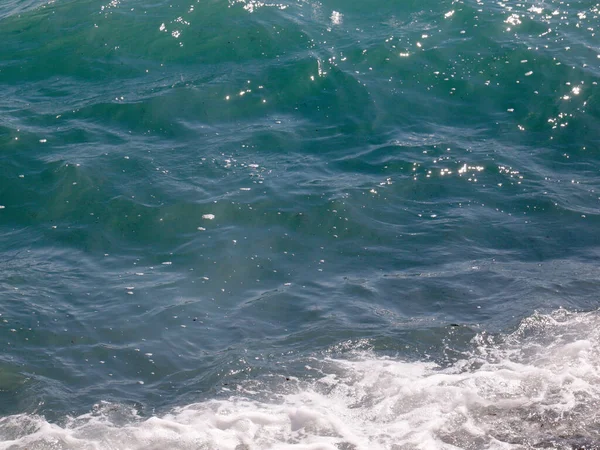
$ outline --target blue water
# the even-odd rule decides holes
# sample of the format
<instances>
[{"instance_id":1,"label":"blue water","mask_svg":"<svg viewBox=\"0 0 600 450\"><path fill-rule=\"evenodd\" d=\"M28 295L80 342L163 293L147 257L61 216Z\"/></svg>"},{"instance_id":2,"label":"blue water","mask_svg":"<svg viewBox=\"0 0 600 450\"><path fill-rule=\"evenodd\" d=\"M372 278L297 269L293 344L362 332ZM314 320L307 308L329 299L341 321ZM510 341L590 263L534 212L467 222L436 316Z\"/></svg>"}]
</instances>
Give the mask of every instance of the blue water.
<instances>
[{"instance_id":1,"label":"blue water","mask_svg":"<svg viewBox=\"0 0 600 450\"><path fill-rule=\"evenodd\" d=\"M137 0L9 0L0 6L0 449L459 449L600 448L600 314L598 309L600 237L600 75L599 4L591 1L374 1Z\"/></svg>"}]
</instances>

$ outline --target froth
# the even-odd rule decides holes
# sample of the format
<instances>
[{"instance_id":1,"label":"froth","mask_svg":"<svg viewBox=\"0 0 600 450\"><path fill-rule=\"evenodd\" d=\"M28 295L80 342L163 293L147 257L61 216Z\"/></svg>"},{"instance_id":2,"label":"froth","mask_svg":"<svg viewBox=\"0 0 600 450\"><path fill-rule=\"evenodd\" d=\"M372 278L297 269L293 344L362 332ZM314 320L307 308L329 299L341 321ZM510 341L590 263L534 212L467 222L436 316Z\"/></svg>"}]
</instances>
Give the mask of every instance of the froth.
<instances>
[{"instance_id":1,"label":"froth","mask_svg":"<svg viewBox=\"0 0 600 450\"><path fill-rule=\"evenodd\" d=\"M345 359L322 359L317 361L323 375L315 381L291 380L273 384L261 383L262 394L249 393L243 386L231 397L186 405L160 417L140 418L135 411L120 405L102 403L90 413L67 421L61 426L48 423L41 417L29 415L12 416L0 420L0 449L223 449L240 450L263 449L525 449L533 448L600 449L600 378L599 363L600 317L598 313L572 313L560 310L548 315L536 314L528 318L512 334L494 337L482 333L475 338L473 352L452 366L443 368L431 362L407 362L362 352Z\"/></svg>"}]
</instances>

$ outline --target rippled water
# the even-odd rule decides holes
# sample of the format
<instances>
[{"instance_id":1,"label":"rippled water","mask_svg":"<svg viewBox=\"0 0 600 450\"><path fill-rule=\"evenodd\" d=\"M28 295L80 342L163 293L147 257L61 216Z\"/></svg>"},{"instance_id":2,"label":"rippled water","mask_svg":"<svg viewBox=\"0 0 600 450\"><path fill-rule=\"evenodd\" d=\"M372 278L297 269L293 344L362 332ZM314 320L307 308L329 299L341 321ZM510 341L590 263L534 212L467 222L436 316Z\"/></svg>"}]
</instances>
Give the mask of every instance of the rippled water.
<instances>
[{"instance_id":1,"label":"rippled water","mask_svg":"<svg viewBox=\"0 0 600 450\"><path fill-rule=\"evenodd\" d=\"M599 4L592 2L378 1L260 1L9 0L0 9L0 449L138 449L157 448L260 449L459 449L600 448L598 317L600 78Z\"/></svg>"}]
</instances>

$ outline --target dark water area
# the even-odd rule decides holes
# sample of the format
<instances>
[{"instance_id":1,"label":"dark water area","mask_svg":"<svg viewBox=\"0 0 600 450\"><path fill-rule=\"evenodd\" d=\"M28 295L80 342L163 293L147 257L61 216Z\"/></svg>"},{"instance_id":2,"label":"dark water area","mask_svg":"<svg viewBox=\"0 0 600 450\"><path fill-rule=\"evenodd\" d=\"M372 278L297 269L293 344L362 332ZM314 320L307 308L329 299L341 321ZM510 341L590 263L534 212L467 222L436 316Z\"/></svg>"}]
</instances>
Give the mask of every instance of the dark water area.
<instances>
[{"instance_id":1,"label":"dark water area","mask_svg":"<svg viewBox=\"0 0 600 450\"><path fill-rule=\"evenodd\" d=\"M0 449L461 449L600 448L600 317L598 310L600 235L600 75L599 4L594 2L378 1L234 1L56 0L52 2L10 0L0 4Z\"/></svg>"}]
</instances>

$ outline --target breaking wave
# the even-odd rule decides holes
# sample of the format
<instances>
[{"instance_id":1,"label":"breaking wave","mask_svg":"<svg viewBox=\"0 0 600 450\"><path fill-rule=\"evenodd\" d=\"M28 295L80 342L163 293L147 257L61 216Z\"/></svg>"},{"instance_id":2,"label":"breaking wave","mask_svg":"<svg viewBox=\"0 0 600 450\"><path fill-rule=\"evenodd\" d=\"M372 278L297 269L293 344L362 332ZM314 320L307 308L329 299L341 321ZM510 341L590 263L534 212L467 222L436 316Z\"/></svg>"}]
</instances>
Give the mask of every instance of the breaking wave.
<instances>
[{"instance_id":1,"label":"breaking wave","mask_svg":"<svg viewBox=\"0 0 600 450\"><path fill-rule=\"evenodd\" d=\"M481 332L473 339L470 352L450 366L442 366L430 361L404 361L363 351L354 351L343 358L312 358L306 361L306 371L320 373L312 380L275 376L234 387L220 398L190 404L150 418L141 416L136 409L123 405L101 402L88 414L66 418L62 424L50 423L40 416L24 414L0 418L0 449L222 449L239 450L262 449L525 449L542 448L565 449L600 449L600 316L599 312L577 313L561 309L548 314L535 314L523 320L513 333L494 336Z\"/></svg>"}]
</instances>

